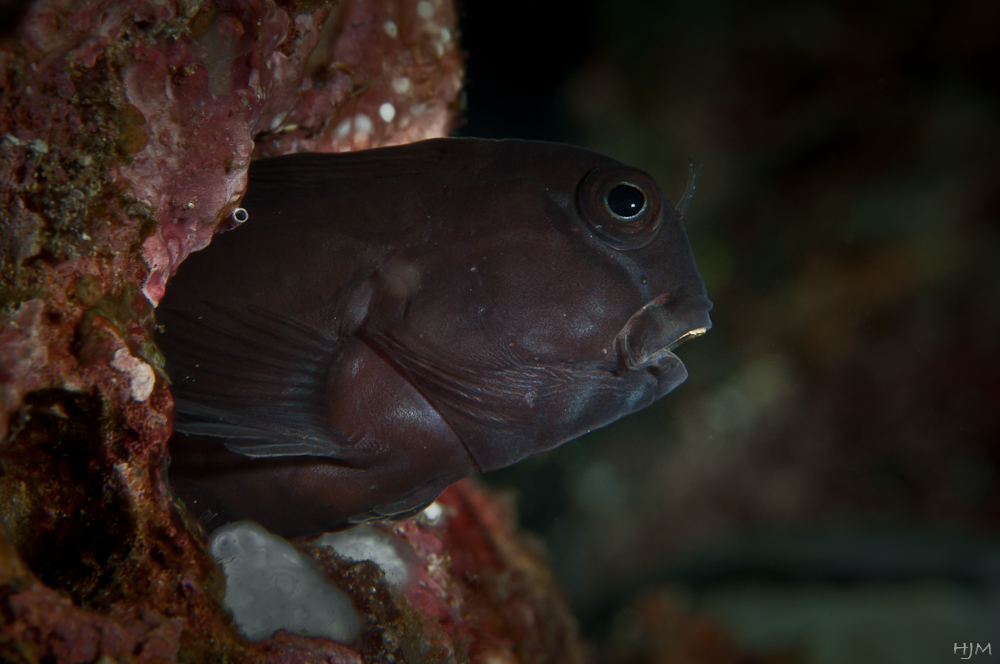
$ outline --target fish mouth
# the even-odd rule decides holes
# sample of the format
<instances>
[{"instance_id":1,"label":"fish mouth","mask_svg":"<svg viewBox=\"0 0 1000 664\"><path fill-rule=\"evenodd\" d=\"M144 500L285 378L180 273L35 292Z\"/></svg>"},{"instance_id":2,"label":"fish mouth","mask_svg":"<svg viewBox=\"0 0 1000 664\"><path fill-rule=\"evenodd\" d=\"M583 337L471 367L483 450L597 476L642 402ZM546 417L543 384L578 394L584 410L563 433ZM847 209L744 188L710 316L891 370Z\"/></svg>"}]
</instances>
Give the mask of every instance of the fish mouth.
<instances>
[{"instance_id":1,"label":"fish mouth","mask_svg":"<svg viewBox=\"0 0 1000 664\"><path fill-rule=\"evenodd\" d=\"M661 385L661 396L686 380L687 371L683 363L673 352L680 344L706 333L713 326L707 312L711 306L701 302L678 305L673 296L665 294L652 299L632 315L615 338L614 346L619 358L629 371L646 370L655 377Z\"/></svg>"}]
</instances>

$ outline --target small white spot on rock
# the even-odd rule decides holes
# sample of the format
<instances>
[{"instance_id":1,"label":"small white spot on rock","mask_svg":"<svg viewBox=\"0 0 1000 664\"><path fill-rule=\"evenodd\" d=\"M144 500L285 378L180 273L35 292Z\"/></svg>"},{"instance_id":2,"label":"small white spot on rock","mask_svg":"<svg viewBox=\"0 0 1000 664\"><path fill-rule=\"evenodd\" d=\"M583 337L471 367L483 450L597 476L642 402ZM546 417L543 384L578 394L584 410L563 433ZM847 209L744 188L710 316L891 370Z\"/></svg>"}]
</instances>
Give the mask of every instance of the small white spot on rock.
<instances>
[{"instance_id":1,"label":"small white spot on rock","mask_svg":"<svg viewBox=\"0 0 1000 664\"><path fill-rule=\"evenodd\" d=\"M445 52L444 45L440 41L434 40L433 45L436 54L439 58L444 56Z\"/></svg>"},{"instance_id":2,"label":"small white spot on rock","mask_svg":"<svg viewBox=\"0 0 1000 664\"><path fill-rule=\"evenodd\" d=\"M135 401L142 402L149 398L155 385L155 373L149 364L131 355L128 349L122 348L116 351L111 363L112 368L129 375L131 396Z\"/></svg>"},{"instance_id":3,"label":"small white spot on rock","mask_svg":"<svg viewBox=\"0 0 1000 664\"><path fill-rule=\"evenodd\" d=\"M367 135L371 133L373 129L373 124L371 120L367 115L358 113L354 118L354 124L356 133L360 135Z\"/></svg>"},{"instance_id":4,"label":"small white spot on rock","mask_svg":"<svg viewBox=\"0 0 1000 664\"><path fill-rule=\"evenodd\" d=\"M288 112L281 112L273 118L270 124L270 130L276 130L281 125L288 114Z\"/></svg>"},{"instance_id":5,"label":"small white spot on rock","mask_svg":"<svg viewBox=\"0 0 1000 664\"><path fill-rule=\"evenodd\" d=\"M398 28L395 22L391 20L387 20L383 25L384 30L390 37L395 38L398 36Z\"/></svg>"},{"instance_id":6,"label":"small white spot on rock","mask_svg":"<svg viewBox=\"0 0 1000 664\"><path fill-rule=\"evenodd\" d=\"M426 110L426 104L422 103L417 103L412 105L409 110L410 114L414 115L414 116L423 114Z\"/></svg>"},{"instance_id":7,"label":"small white spot on rock","mask_svg":"<svg viewBox=\"0 0 1000 664\"><path fill-rule=\"evenodd\" d=\"M434 18L434 5L427 0L421 0L417 4L417 16L418 16L426 21Z\"/></svg>"},{"instance_id":8,"label":"small white spot on rock","mask_svg":"<svg viewBox=\"0 0 1000 664\"><path fill-rule=\"evenodd\" d=\"M335 130L335 135L342 138L345 137L350 133L352 125L352 118L347 118L340 122L337 126Z\"/></svg>"},{"instance_id":9,"label":"small white spot on rock","mask_svg":"<svg viewBox=\"0 0 1000 664\"><path fill-rule=\"evenodd\" d=\"M444 514L444 510L442 506L439 502L435 501L428 505L421 514L421 519L431 525L435 525L440 521Z\"/></svg>"},{"instance_id":10,"label":"small white spot on rock","mask_svg":"<svg viewBox=\"0 0 1000 664\"><path fill-rule=\"evenodd\" d=\"M380 106L379 110L379 114L382 119L387 123L391 122L394 118L396 114L395 107L389 102L385 102Z\"/></svg>"},{"instance_id":11,"label":"small white spot on rock","mask_svg":"<svg viewBox=\"0 0 1000 664\"><path fill-rule=\"evenodd\" d=\"M397 77L393 79L391 84L394 91L400 95L406 94L410 89L410 80L406 77Z\"/></svg>"},{"instance_id":12,"label":"small white spot on rock","mask_svg":"<svg viewBox=\"0 0 1000 664\"><path fill-rule=\"evenodd\" d=\"M452 38L452 34L449 28L443 26L440 31L441 40L446 43L450 42Z\"/></svg>"},{"instance_id":13,"label":"small white spot on rock","mask_svg":"<svg viewBox=\"0 0 1000 664\"><path fill-rule=\"evenodd\" d=\"M433 17L435 12L433 4L427 0L421 0L416 7L418 15L427 21Z\"/></svg>"}]
</instances>

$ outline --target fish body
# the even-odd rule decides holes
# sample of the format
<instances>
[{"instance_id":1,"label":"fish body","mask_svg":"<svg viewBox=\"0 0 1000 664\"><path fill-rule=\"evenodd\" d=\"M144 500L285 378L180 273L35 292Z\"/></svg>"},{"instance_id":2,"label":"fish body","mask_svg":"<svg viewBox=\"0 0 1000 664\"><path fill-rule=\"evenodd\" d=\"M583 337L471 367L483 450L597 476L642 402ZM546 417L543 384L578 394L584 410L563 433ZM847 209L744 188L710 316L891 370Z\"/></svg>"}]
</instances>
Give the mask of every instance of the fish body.
<instances>
[{"instance_id":1,"label":"fish body","mask_svg":"<svg viewBox=\"0 0 1000 664\"><path fill-rule=\"evenodd\" d=\"M170 283L160 309L161 343L176 400L176 434L171 442L170 482L195 512L225 520L251 519L282 535L305 535L375 518L401 516L423 508L449 484L475 472L493 470L558 445L651 404L687 378L685 367L670 349L710 328L710 304L679 216L649 175L602 155L567 145L510 140L436 139L408 145L346 154L298 154L253 162L243 204L250 219L238 229L218 235L206 250L190 255Z\"/></svg>"}]
</instances>

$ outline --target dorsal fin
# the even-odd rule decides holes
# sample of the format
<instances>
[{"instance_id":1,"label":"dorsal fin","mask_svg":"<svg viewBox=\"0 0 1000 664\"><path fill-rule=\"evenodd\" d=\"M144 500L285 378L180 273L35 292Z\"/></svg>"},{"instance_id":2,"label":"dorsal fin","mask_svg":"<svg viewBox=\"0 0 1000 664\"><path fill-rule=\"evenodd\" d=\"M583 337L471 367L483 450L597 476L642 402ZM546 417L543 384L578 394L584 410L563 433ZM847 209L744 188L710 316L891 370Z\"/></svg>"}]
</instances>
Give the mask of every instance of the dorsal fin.
<instances>
[{"instance_id":1,"label":"dorsal fin","mask_svg":"<svg viewBox=\"0 0 1000 664\"><path fill-rule=\"evenodd\" d=\"M338 214L351 216L351 211L370 209L387 191L391 191L400 206L405 206L414 192L425 192L447 167L446 162L460 163L454 159L456 151L475 149L476 145L459 139L437 139L405 145L346 153L298 153L255 161L250 164L248 188L241 205L248 213L250 222L256 225L279 223L284 224L331 217ZM365 231L372 232L387 230L398 231L392 218L383 220L367 218ZM389 229L379 229L379 222L389 223Z\"/></svg>"}]
</instances>

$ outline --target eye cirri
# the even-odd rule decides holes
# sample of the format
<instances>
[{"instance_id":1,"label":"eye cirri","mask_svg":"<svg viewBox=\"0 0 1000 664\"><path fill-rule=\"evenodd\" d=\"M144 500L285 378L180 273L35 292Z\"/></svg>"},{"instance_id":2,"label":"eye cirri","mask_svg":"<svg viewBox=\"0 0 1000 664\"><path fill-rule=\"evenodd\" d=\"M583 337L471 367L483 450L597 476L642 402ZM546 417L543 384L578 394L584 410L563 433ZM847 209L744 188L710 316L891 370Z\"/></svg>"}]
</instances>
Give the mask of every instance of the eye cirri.
<instances>
[{"instance_id":1,"label":"eye cirri","mask_svg":"<svg viewBox=\"0 0 1000 664\"><path fill-rule=\"evenodd\" d=\"M606 244L618 250L638 249L647 246L655 237L662 222L663 212L662 197L657 186L650 176L638 170L619 168L597 168L589 173L581 182L577 193L579 206L584 221L598 238Z\"/></svg>"}]
</instances>

